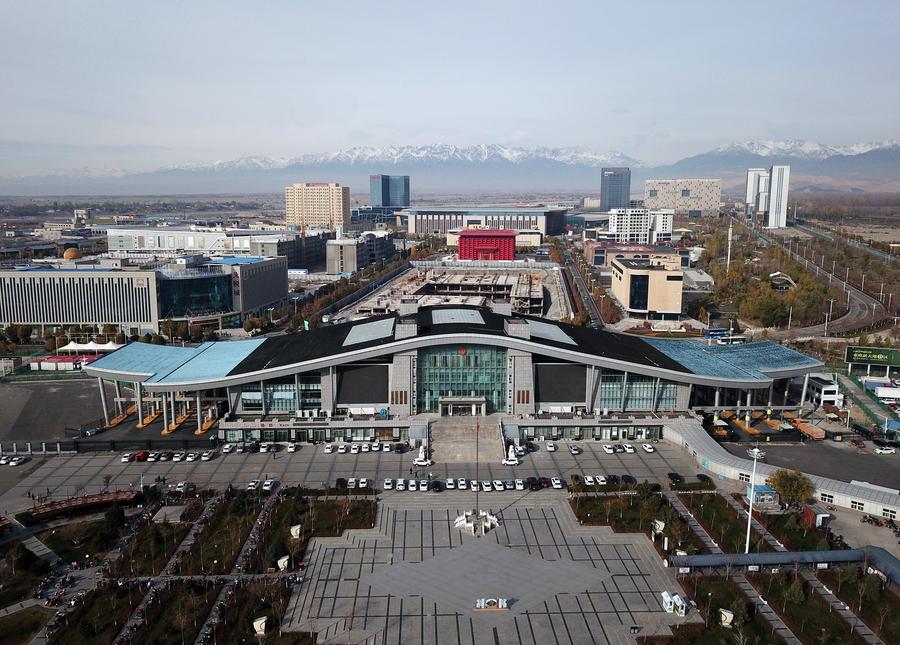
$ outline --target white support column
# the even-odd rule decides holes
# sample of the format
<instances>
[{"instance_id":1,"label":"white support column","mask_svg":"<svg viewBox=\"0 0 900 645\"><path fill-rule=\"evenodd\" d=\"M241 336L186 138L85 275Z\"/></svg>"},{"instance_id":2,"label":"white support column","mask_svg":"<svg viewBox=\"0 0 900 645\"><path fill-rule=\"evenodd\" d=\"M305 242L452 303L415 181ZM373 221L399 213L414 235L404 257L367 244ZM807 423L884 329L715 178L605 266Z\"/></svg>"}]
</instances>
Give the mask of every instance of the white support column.
<instances>
[{"instance_id":1,"label":"white support column","mask_svg":"<svg viewBox=\"0 0 900 645\"><path fill-rule=\"evenodd\" d=\"M807 389L808 391L809 374L807 373L804 377L800 403L801 409L804 405L806 400Z\"/></svg>"},{"instance_id":2,"label":"white support column","mask_svg":"<svg viewBox=\"0 0 900 645\"><path fill-rule=\"evenodd\" d=\"M175 425L177 417L176 412L176 393L172 391L169 395L170 407L171 423Z\"/></svg>"},{"instance_id":3,"label":"white support column","mask_svg":"<svg viewBox=\"0 0 900 645\"><path fill-rule=\"evenodd\" d=\"M234 414L234 408L231 389L230 387L226 387L226 395L228 410L228 415L230 416Z\"/></svg>"},{"instance_id":4,"label":"white support column","mask_svg":"<svg viewBox=\"0 0 900 645\"><path fill-rule=\"evenodd\" d=\"M651 411L654 412L658 411L657 410L660 390L661 380L658 376L655 381L653 394L652 407Z\"/></svg>"},{"instance_id":5,"label":"white support column","mask_svg":"<svg viewBox=\"0 0 900 645\"><path fill-rule=\"evenodd\" d=\"M167 430L169 426L169 416L166 393L162 391L159 395L161 399L161 404L163 415L164 429Z\"/></svg>"},{"instance_id":6,"label":"white support column","mask_svg":"<svg viewBox=\"0 0 900 645\"><path fill-rule=\"evenodd\" d=\"M196 404L197 426L197 430L198 432L202 431L203 418L202 411L201 403L201 399L199 390L196 395Z\"/></svg>"},{"instance_id":7,"label":"white support column","mask_svg":"<svg viewBox=\"0 0 900 645\"><path fill-rule=\"evenodd\" d=\"M714 420L718 420L719 416L720 394L720 388L716 386L714 394Z\"/></svg>"},{"instance_id":8,"label":"white support column","mask_svg":"<svg viewBox=\"0 0 900 645\"><path fill-rule=\"evenodd\" d=\"M745 421L749 428L752 412L751 408L752 406L752 398L753 390L748 388L746 396L746 408Z\"/></svg>"},{"instance_id":9,"label":"white support column","mask_svg":"<svg viewBox=\"0 0 900 645\"><path fill-rule=\"evenodd\" d=\"M628 375L628 373L624 372L623 375L621 395L620 408L623 413L625 412Z\"/></svg>"},{"instance_id":10,"label":"white support column","mask_svg":"<svg viewBox=\"0 0 900 645\"><path fill-rule=\"evenodd\" d=\"M767 406L768 409L772 409L773 401L774 379L770 384L768 389Z\"/></svg>"},{"instance_id":11,"label":"white support column","mask_svg":"<svg viewBox=\"0 0 900 645\"><path fill-rule=\"evenodd\" d=\"M299 379L299 373L296 373L294 380L295 402L295 410L300 411L302 407L301 402L301 393Z\"/></svg>"},{"instance_id":12,"label":"white support column","mask_svg":"<svg viewBox=\"0 0 900 645\"><path fill-rule=\"evenodd\" d=\"M115 402L114 407L118 416L123 414L123 408L121 400L122 393L121 388L119 381L114 381L115 395Z\"/></svg>"},{"instance_id":13,"label":"white support column","mask_svg":"<svg viewBox=\"0 0 900 645\"><path fill-rule=\"evenodd\" d=\"M103 378L97 378L100 392L101 403L103 411L103 417L106 425L108 425L110 421L109 414L104 386Z\"/></svg>"},{"instance_id":14,"label":"white support column","mask_svg":"<svg viewBox=\"0 0 900 645\"><path fill-rule=\"evenodd\" d=\"M142 424L144 417L144 413L142 391L142 387L140 382L137 381L133 383L135 392L137 404L137 412L138 424Z\"/></svg>"},{"instance_id":15,"label":"white support column","mask_svg":"<svg viewBox=\"0 0 900 645\"><path fill-rule=\"evenodd\" d=\"M259 382L260 387L261 399L262 412L262 416L266 416L268 412L266 403L265 388L265 384L263 380Z\"/></svg>"}]
</instances>

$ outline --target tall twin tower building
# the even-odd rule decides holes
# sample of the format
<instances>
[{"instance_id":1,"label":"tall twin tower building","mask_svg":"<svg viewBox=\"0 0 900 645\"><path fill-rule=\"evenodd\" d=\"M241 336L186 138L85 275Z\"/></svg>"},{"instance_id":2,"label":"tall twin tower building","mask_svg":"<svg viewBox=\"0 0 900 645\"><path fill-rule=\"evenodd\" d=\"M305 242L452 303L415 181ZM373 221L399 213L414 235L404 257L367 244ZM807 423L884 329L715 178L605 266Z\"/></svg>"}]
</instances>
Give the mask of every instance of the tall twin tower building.
<instances>
[{"instance_id":1,"label":"tall twin tower building","mask_svg":"<svg viewBox=\"0 0 900 645\"><path fill-rule=\"evenodd\" d=\"M770 169L760 168L748 168L746 190L746 212L747 216L766 215L766 228L786 228L790 170L790 166L784 165L773 165Z\"/></svg>"}]
</instances>

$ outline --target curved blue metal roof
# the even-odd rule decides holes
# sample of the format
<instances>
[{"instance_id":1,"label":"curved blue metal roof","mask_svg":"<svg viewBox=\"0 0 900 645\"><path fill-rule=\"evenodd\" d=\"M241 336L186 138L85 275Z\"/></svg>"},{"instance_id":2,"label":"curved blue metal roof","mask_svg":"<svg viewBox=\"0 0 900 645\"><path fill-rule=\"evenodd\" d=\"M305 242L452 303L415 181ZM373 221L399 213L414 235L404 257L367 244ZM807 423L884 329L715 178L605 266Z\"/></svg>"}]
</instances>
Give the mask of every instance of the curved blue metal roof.
<instances>
[{"instance_id":1,"label":"curved blue metal roof","mask_svg":"<svg viewBox=\"0 0 900 645\"><path fill-rule=\"evenodd\" d=\"M822 363L816 359L772 341L758 341L737 345L708 345L702 341L646 338L646 342L696 374L702 374L711 376L768 380L771 372L818 366Z\"/></svg>"}]
</instances>

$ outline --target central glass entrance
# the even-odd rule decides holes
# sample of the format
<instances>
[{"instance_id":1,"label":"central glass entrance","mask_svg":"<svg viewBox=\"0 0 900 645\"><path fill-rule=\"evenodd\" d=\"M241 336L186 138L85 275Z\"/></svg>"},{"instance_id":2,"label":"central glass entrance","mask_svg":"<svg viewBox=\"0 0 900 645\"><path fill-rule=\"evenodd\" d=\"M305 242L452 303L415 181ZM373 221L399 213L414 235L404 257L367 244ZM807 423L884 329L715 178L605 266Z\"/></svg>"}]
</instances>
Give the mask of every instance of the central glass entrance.
<instances>
[{"instance_id":1,"label":"central glass entrance","mask_svg":"<svg viewBox=\"0 0 900 645\"><path fill-rule=\"evenodd\" d=\"M449 415L464 414L463 407L468 406L468 414L490 414L496 412L506 412L506 382L507 362L506 349L497 347L473 345L444 345L419 350L417 365L417 405L419 413L437 413ZM473 405L482 408L473 412Z\"/></svg>"}]
</instances>

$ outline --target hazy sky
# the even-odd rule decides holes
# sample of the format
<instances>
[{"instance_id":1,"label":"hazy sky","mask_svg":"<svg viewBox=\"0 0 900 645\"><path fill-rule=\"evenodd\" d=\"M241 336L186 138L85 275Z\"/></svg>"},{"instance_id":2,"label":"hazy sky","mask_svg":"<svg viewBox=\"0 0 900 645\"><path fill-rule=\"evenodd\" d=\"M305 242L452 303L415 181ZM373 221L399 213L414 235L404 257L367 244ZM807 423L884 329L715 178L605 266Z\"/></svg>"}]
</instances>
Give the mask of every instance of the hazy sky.
<instances>
[{"instance_id":1,"label":"hazy sky","mask_svg":"<svg viewBox=\"0 0 900 645\"><path fill-rule=\"evenodd\" d=\"M0 149L25 172L71 166L143 167L253 155L292 156L353 146L430 143L583 146L600 151L619 150L651 163L672 161L734 140L799 138L835 144L900 137L900 2L756 1L575 2L479 1L184 2L0 1Z\"/></svg>"}]
</instances>

